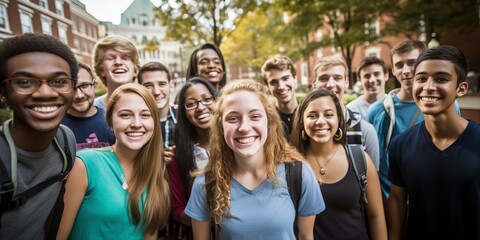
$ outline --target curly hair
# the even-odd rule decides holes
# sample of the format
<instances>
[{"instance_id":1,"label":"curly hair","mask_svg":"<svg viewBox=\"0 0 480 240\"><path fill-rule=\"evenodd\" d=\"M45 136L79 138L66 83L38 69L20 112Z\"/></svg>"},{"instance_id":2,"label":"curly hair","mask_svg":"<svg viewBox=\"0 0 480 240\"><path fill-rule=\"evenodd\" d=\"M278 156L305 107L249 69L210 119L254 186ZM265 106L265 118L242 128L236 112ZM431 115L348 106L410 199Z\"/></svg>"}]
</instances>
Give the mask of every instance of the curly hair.
<instances>
[{"instance_id":1,"label":"curly hair","mask_svg":"<svg viewBox=\"0 0 480 240\"><path fill-rule=\"evenodd\" d=\"M287 142L284 136L283 127L275 107L266 95L267 87L259 83L252 80L237 80L229 82L222 90L221 94L217 101L211 126L210 151L210 160L205 168L206 184L206 191L212 195L207 197L209 207L209 214L215 224L221 224L228 217L232 215L230 212L231 202L231 180L233 176L235 162L233 150L229 148L224 138L223 119L223 108L225 98L234 93L240 91L248 91L256 94L262 103L266 113L268 125L268 134L263 148L265 159L265 163L267 170L267 179L276 185L276 181L278 177L276 170L276 164L285 162L301 161L305 159L292 147Z\"/></svg>"},{"instance_id":2,"label":"curly hair","mask_svg":"<svg viewBox=\"0 0 480 240\"><path fill-rule=\"evenodd\" d=\"M154 124L153 134L150 140L144 145L134 161L132 176L129 184L128 207L130 211L130 215L135 225L139 225L143 228L145 232L151 233L167 223L170 212L170 189L168 183L168 177L162 155L163 151L162 137L161 133L160 124ZM114 91L106 111L106 119L109 126L112 127L112 120L113 110L116 104L122 96L127 93L131 93L139 95L145 102L155 123L160 122L156 103L150 91L142 85L135 83L128 83L121 86ZM142 196L146 190L147 196L144 200ZM141 214L140 205L142 206L143 211Z\"/></svg>"},{"instance_id":3,"label":"curly hair","mask_svg":"<svg viewBox=\"0 0 480 240\"><path fill-rule=\"evenodd\" d=\"M78 71L79 70L75 56L69 47L61 41L49 35L29 33L5 39L0 45L0 82L4 81L6 77L6 64L9 59L20 54L32 52L44 52L53 54L65 60L69 64L70 70L71 78L75 80L77 79Z\"/></svg>"},{"instance_id":4,"label":"curly hair","mask_svg":"<svg viewBox=\"0 0 480 240\"><path fill-rule=\"evenodd\" d=\"M291 134L291 142L292 146L296 147L299 152L305 156L310 145L310 138L308 137L305 139L302 138L302 131L305 131L304 126L304 122L303 117L306 110L310 103L315 100L322 97L329 97L333 100L337 114L339 124L338 128L343 131L342 137L338 140L333 140L334 142L342 144L342 145L346 143L346 132L347 130L344 116L341 104L335 93L325 89L319 89L313 91L306 95L302 102L299 105L294 118L294 125Z\"/></svg>"}]
</instances>

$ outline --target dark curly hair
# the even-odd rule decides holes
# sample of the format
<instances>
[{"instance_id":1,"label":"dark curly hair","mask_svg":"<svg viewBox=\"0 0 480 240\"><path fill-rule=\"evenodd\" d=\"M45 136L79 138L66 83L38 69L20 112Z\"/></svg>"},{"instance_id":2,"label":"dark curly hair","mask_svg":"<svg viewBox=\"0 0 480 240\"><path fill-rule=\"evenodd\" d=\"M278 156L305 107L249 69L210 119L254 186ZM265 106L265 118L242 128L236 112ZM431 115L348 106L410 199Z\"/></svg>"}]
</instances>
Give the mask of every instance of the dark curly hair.
<instances>
[{"instance_id":1,"label":"dark curly hair","mask_svg":"<svg viewBox=\"0 0 480 240\"><path fill-rule=\"evenodd\" d=\"M71 78L77 80L78 68L77 61L69 46L57 39L51 36L43 34L36 34L29 33L5 39L0 45L0 84L6 79L6 62L13 57L24 53L35 52L45 52L53 54L65 60L70 65Z\"/></svg>"}]
</instances>

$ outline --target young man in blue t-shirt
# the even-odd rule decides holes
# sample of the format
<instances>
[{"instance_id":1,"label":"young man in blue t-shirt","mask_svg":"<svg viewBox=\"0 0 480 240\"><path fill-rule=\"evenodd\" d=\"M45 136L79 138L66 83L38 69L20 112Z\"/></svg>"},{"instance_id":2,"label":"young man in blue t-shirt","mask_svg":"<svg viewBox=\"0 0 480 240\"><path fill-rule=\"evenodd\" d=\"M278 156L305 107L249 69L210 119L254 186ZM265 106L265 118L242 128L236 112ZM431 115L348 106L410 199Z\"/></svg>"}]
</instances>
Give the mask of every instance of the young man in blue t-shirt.
<instances>
[{"instance_id":1,"label":"young man in blue t-shirt","mask_svg":"<svg viewBox=\"0 0 480 240\"><path fill-rule=\"evenodd\" d=\"M480 239L480 167L480 125L473 121L469 121L458 115L455 105L455 99L467 93L468 85L465 81L468 68L468 63L463 53L453 46L441 46L424 51L415 62L412 92L413 99L424 115L424 121L394 138L389 146L390 172L389 176L392 182L387 206L389 223L389 239L400 239L405 226L407 239Z\"/></svg>"}]
</instances>

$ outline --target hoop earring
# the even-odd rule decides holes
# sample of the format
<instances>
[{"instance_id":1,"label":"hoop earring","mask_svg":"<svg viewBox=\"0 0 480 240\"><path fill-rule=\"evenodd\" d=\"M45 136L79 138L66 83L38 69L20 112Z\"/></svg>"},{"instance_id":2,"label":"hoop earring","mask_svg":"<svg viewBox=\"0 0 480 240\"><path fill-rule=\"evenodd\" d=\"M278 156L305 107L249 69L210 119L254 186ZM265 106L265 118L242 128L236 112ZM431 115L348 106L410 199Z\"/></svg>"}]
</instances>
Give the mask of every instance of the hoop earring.
<instances>
[{"instance_id":1,"label":"hoop earring","mask_svg":"<svg viewBox=\"0 0 480 240\"><path fill-rule=\"evenodd\" d=\"M307 140L306 134L304 130L301 131L301 136L304 141Z\"/></svg>"},{"instance_id":2,"label":"hoop earring","mask_svg":"<svg viewBox=\"0 0 480 240\"><path fill-rule=\"evenodd\" d=\"M334 140L336 141L340 141L343 136L343 132L341 128L338 128L337 132L336 133L333 137Z\"/></svg>"}]
</instances>

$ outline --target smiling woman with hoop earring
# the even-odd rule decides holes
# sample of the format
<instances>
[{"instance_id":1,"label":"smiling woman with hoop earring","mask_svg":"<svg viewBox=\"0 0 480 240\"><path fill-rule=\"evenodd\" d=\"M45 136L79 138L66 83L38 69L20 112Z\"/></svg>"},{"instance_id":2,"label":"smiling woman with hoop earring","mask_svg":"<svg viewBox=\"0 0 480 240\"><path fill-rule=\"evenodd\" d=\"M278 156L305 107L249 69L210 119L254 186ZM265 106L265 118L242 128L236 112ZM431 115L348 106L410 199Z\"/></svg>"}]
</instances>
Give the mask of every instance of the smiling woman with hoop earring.
<instances>
[{"instance_id":1,"label":"smiling woman with hoop earring","mask_svg":"<svg viewBox=\"0 0 480 240\"><path fill-rule=\"evenodd\" d=\"M366 160L367 178L368 182L365 193L368 200L366 204L362 204L362 192L351 160L353 156L349 156L346 146L346 126L340 102L334 93L324 89L311 91L298 107L291 138L292 145L296 147L306 158L310 164L315 174L325 200L326 210L316 216L314 231L314 239L336 239L340 236L344 239L386 239L387 235L385 218L383 208L378 177L374 166L368 154L364 153Z\"/></svg>"}]
</instances>

